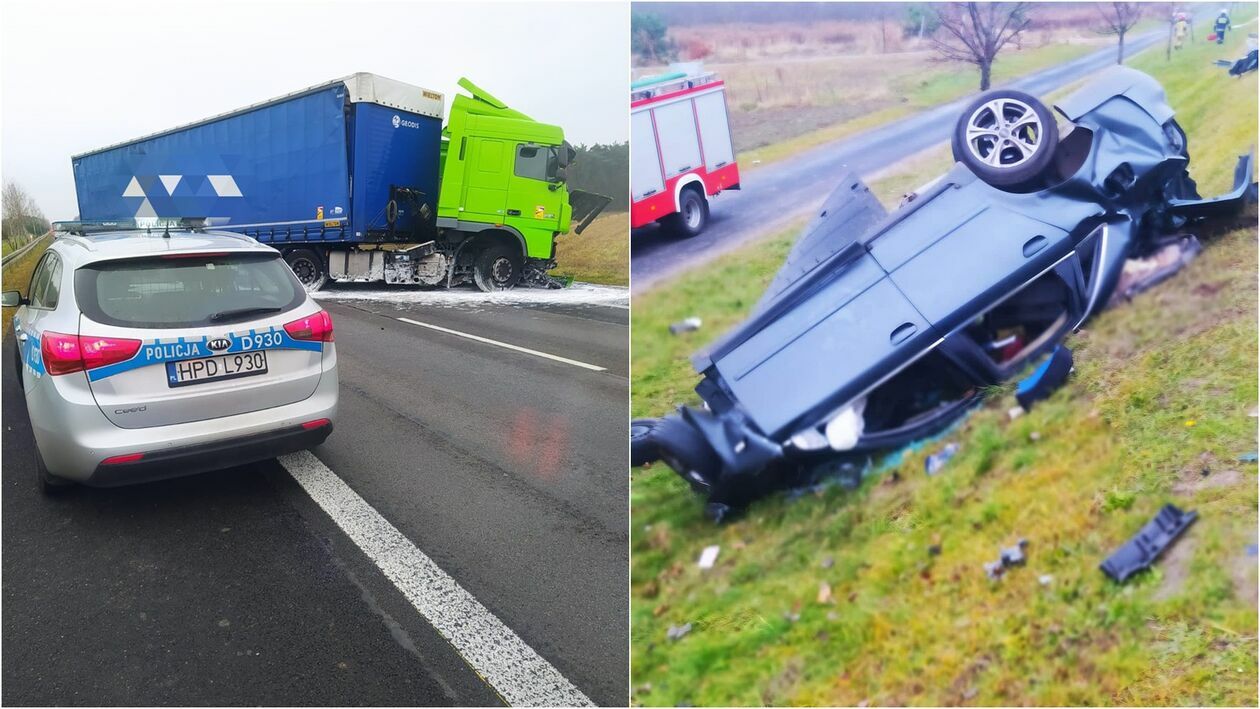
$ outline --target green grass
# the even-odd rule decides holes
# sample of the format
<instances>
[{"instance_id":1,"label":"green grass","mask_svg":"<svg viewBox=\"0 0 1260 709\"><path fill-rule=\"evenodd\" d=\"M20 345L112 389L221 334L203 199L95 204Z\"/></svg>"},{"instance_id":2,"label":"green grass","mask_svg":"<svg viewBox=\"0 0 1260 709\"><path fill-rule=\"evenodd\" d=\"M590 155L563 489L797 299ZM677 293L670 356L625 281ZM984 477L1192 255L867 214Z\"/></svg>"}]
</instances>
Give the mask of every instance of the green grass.
<instances>
[{"instance_id":1,"label":"green grass","mask_svg":"<svg viewBox=\"0 0 1260 709\"><path fill-rule=\"evenodd\" d=\"M556 244L557 267L551 274L558 277L569 277L582 282L624 286L629 284L629 237L628 214L621 212L601 215L581 234L569 233L558 237Z\"/></svg>"},{"instance_id":2,"label":"green grass","mask_svg":"<svg viewBox=\"0 0 1260 709\"><path fill-rule=\"evenodd\" d=\"M1010 393L998 394L951 435L963 449L937 477L923 475L924 450L908 453L898 467L850 493L836 487L795 500L781 495L754 504L742 518L720 527L702 518L702 501L660 464L632 474L632 685L635 705L859 704L1257 704L1256 559L1245 552L1257 540L1256 466L1236 459L1256 447L1257 347L1255 210L1236 225L1199 230L1206 251L1176 278L1101 316L1067 342L1076 355L1076 373L1057 394L1013 422L1006 417ZM718 259L706 267L635 298L633 305L632 409L635 416L660 415L676 404L696 401L687 355L744 317L790 248L795 228ZM1236 35L1224 50L1199 42L1166 64L1162 51L1142 55L1132 64L1160 78L1189 137L1193 174L1205 195L1228 188L1237 151L1256 142L1256 82L1232 79L1209 61L1241 54L1242 40ZM1118 587L1097 571L1098 563L1168 501L1199 511L1200 520L1152 571ZM872 185L885 203L940 172L949 152L935 148ZM1027 537L1029 562L996 584L986 579L981 565L1021 537ZM701 331L670 337L667 323L692 315L705 319ZM695 567L702 548L721 544L717 565L706 572ZM691 622L693 630L679 641L666 640L668 627ZM819 602L823 583L830 587L830 602Z\"/></svg>"},{"instance_id":3,"label":"green grass","mask_svg":"<svg viewBox=\"0 0 1260 709\"><path fill-rule=\"evenodd\" d=\"M51 241L46 240L15 260L5 264L0 279L0 290L19 290L24 295L28 295L27 290L32 273L41 256ZM3 324L0 328L0 334L8 334L12 329L12 317L16 312L16 308L7 308L0 308Z\"/></svg>"}]
</instances>

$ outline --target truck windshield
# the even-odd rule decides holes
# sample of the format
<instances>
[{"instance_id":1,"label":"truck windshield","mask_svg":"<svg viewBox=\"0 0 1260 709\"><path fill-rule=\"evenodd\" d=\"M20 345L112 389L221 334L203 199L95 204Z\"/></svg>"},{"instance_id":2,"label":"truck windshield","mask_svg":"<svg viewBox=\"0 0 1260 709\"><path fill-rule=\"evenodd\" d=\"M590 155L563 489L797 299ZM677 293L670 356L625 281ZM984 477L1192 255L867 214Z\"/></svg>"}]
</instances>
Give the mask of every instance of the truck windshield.
<instances>
[{"instance_id":1,"label":"truck windshield","mask_svg":"<svg viewBox=\"0 0 1260 709\"><path fill-rule=\"evenodd\" d=\"M188 256L128 259L91 264L78 270L75 275L75 296L81 311L95 322L126 327L149 328L193 327L249 319L245 313L276 313L298 307L305 299L305 292L279 254L208 254ZM223 313L239 312L242 317L223 317Z\"/></svg>"},{"instance_id":2,"label":"truck windshield","mask_svg":"<svg viewBox=\"0 0 1260 709\"><path fill-rule=\"evenodd\" d=\"M552 183L558 182L558 173L559 161L555 146L543 146L523 144L518 146L516 155L514 172L516 176L545 181Z\"/></svg>"}]
</instances>

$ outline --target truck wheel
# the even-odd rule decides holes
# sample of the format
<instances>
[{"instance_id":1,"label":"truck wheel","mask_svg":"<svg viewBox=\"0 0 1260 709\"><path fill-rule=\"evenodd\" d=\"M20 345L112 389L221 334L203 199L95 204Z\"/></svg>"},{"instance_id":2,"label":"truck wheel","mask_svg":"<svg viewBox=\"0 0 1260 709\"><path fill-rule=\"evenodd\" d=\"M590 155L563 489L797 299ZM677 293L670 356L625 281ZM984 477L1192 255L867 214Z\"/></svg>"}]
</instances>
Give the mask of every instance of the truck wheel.
<instances>
[{"instance_id":1,"label":"truck wheel","mask_svg":"<svg viewBox=\"0 0 1260 709\"><path fill-rule=\"evenodd\" d=\"M523 261L518 249L504 244L493 244L483 249L474 262L474 280L478 288L484 292L502 291L510 289L518 283L522 275Z\"/></svg>"},{"instance_id":2,"label":"truck wheel","mask_svg":"<svg viewBox=\"0 0 1260 709\"><path fill-rule=\"evenodd\" d=\"M964 109L955 127L951 143L954 160L962 163L987 184L1001 189L1018 190L1035 184L1052 165L1059 138L1057 125L1053 116L1043 103L1028 94L1013 90L996 90L982 94Z\"/></svg>"},{"instance_id":3,"label":"truck wheel","mask_svg":"<svg viewBox=\"0 0 1260 709\"><path fill-rule=\"evenodd\" d=\"M684 189L680 197L679 211L666 217L665 226L679 236L686 238L694 237L703 231L706 226L709 215L709 207L706 199L696 189Z\"/></svg>"},{"instance_id":4,"label":"truck wheel","mask_svg":"<svg viewBox=\"0 0 1260 709\"><path fill-rule=\"evenodd\" d=\"M307 292L314 292L319 290L327 283L328 277L325 262L315 251L307 249L297 249L287 253L284 258Z\"/></svg>"}]
</instances>

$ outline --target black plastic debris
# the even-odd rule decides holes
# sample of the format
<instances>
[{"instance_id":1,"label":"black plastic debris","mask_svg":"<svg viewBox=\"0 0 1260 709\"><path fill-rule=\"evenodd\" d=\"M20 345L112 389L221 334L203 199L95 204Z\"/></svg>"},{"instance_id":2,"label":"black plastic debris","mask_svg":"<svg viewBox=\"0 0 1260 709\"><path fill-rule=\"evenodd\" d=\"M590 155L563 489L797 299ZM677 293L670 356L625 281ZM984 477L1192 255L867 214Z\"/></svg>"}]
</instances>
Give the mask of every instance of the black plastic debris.
<instances>
[{"instance_id":1,"label":"black plastic debris","mask_svg":"<svg viewBox=\"0 0 1260 709\"><path fill-rule=\"evenodd\" d=\"M1171 504L1166 504L1152 520L1146 524L1138 534L1126 542L1114 552L1100 565L1100 569L1115 582L1123 582L1136 573L1149 567L1199 516L1193 511L1183 511Z\"/></svg>"},{"instance_id":2,"label":"black plastic debris","mask_svg":"<svg viewBox=\"0 0 1260 709\"><path fill-rule=\"evenodd\" d=\"M1016 391L1016 400L1026 410L1031 410L1033 404L1048 397L1065 382L1073 367L1073 359L1071 350L1059 344L1050 355L1030 376L1019 382Z\"/></svg>"}]
</instances>

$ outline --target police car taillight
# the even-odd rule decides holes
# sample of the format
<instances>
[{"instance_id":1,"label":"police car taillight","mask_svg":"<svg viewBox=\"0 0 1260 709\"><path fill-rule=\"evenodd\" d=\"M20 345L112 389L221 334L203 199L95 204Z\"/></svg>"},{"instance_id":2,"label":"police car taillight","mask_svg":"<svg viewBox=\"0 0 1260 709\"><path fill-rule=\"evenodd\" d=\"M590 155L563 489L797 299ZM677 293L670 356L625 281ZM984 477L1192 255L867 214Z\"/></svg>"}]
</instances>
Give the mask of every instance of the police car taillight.
<instances>
[{"instance_id":1,"label":"police car taillight","mask_svg":"<svg viewBox=\"0 0 1260 709\"><path fill-rule=\"evenodd\" d=\"M41 350L45 371L52 376L88 370L128 360L135 356L142 344L141 340L93 336L71 335L47 331L41 336Z\"/></svg>"},{"instance_id":2,"label":"police car taillight","mask_svg":"<svg viewBox=\"0 0 1260 709\"><path fill-rule=\"evenodd\" d=\"M322 310L317 313L295 321L289 322L283 326L286 331L294 340L300 340L330 342L334 342L334 333L333 322L330 315Z\"/></svg>"}]
</instances>

